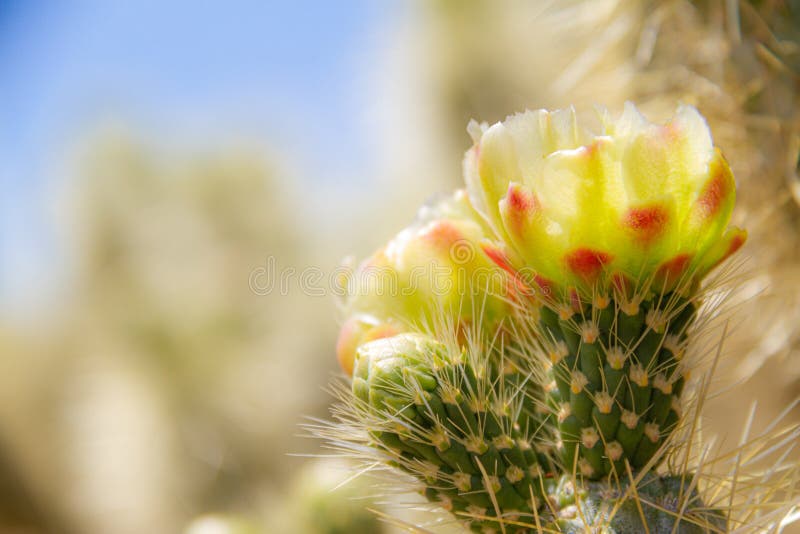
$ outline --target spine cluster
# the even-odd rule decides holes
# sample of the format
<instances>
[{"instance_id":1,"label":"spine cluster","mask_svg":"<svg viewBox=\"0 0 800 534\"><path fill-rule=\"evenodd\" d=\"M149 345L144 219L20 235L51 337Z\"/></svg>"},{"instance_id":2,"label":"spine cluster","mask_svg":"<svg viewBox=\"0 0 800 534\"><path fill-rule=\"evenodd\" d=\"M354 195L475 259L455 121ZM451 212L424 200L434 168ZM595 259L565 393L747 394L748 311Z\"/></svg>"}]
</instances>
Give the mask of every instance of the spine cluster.
<instances>
[{"instance_id":1,"label":"spine cluster","mask_svg":"<svg viewBox=\"0 0 800 534\"><path fill-rule=\"evenodd\" d=\"M707 125L697 110L683 105L666 124L650 124L630 103L617 120L605 113L600 134L592 135L578 124L574 110L528 111L491 126L471 124L474 144L464 158L466 189L439 203L357 269L356 280L369 279L377 267L401 280L401 293L386 293L372 283L345 303L349 318L340 336L339 359L352 379L338 413L353 435L330 431L337 447L376 456L414 478L429 501L450 511L474 532L628 532L673 533L720 532L745 525L779 525L795 501L796 471L783 460L797 431L740 445L728 479L703 465L707 449L693 450L700 408L707 392L707 381L687 396L688 352L698 353L703 328L719 309L717 290L705 277L745 244L746 231L728 225L735 200L735 181L726 160L714 145ZM781 456L766 478L775 480L775 491L766 484L746 486L740 468L775 453ZM450 285L418 285L417 267L429 265L450 274Z\"/></svg>"},{"instance_id":2,"label":"spine cluster","mask_svg":"<svg viewBox=\"0 0 800 534\"><path fill-rule=\"evenodd\" d=\"M475 361L465 352L452 352L446 345L417 334L405 334L365 344L359 349L352 386L358 409L366 420L374 446L383 450L391 462L424 483L426 498L465 519L475 532L488 532L497 527L499 518L508 523L507 532L517 531L510 524L518 520L529 524L542 502L542 467L537 455L532 416L524 406L524 393L515 387L516 377L497 366Z\"/></svg>"},{"instance_id":3,"label":"spine cluster","mask_svg":"<svg viewBox=\"0 0 800 534\"><path fill-rule=\"evenodd\" d=\"M368 445L382 453L384 461L414 477L422 486L422 493L432 503L452 513L474 532L582 532L589 527L613 527L615 532L637 532L646 523L652 532L702 532L699 526L721 528L725 518L713 512L713 523L690 512L702 505L696 491L689 491L687 480L647 474L633 494L624 477L589 483L601 474L626 473L625 461L636 470L649 460L665 436L649 437L647 425L674 425L674 417L660 406L661 392L658 387L647 388L646 397L635 382L624 389L625 375L638 365L653 375L673 376L678 358L660 356L664 337L683 330L695 309L684 300L660 334L646 326L647 310L668 309L643 304L637 315L642 323L630 330L628 339L629 362L614 362L611 369L619 374L609 411L598 409L596 400L609 385L606 368L608 357L582 347L613 338L615 320L611 320L592 343L561 335L552 345L572 345L574 352L565 354L550 370L558 385L543 400L535 395L542 388L525 373L502 358L502 351L490 346L470 344L461 350L422 334L405 334L366 343L358 349L353 378L351 408L359 426L368 430ZM562 362L573 374L589 375L598 387L587 378L580 393L593 400L589 403L569 389L569 417L559 421L557 429L549 431L553 415L539 407L556 403L561 387L573 387L559 375ZM637 336L645 340L651 333L662 339L646 350L633 344ZM558 434L563 443L561 461L548 455ZM639 419L633 433L624 420L626 412L636 413ZM654 503L642 513L640 493ZM577 475L564 467L571 461L581 466ZM548 326L570 324L566 318ZM675 506L683 509L683 516L674 512ZM554 319L544 314L542 323ZM620 450L611 457L616 442Z\"/></svg>"},{"instance_id":4,"label":"spine cluster","mask_svg":"<svg viewBox=\"0 0 800 534\"><path fill-rule=\"evenodd\" d=\"M725 532L726 522L721 512L712 510L695 514L691 517L681 512L682 503L701 503L697 490L688 490L689 480L680 476L668 476L662 477L647 473L634 489L630 483L624 480L620 483L611 483L604 481L589 482L576 488L572 477L568 476L548 480L546 487L555 520L542 527L545 532L560 532L566 534L582 534L588 531L627 533L650 532L667 532L677 534L701 534L709 532ZM628 497L635 490L637 498Z\"/></svg>"},{"instance_id":5,"label":"spine cluster","mask_svg":"<svg viewBox=\"0 0 800 534\"><path fill-rule=\"evenodd\" d=\"M682 362L688 330L695 316L695 304L673 292L644 300L597 296L590 302L572 301L543 307L540 313L540 341L550 361L549 375L551 382L546 385L548 403L560 434L562 462L567 470L577 469L585 478L597 479L613 473L625 475L625 460L636 470L645 467L677 424L681 410L680 398L685 382Z\"/></svg>"}]
</instances>

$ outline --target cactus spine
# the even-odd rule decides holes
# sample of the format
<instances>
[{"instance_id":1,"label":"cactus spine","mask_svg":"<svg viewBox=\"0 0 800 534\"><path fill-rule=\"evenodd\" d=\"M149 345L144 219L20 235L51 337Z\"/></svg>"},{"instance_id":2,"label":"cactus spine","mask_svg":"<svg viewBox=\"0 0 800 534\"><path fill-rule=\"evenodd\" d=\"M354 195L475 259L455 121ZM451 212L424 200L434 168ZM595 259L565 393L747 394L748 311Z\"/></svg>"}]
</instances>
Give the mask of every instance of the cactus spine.
<instances>
[{"instance_id":1,"label":"cactus spine","mask_svg":"<svg viewBox=\"0 0 800 534\"><path fill-rule=\"evenodd\" d=\"M424 483L426 498L469 520L474 531L481 532L497 528L497 517L509 521L530 521L540 506L542 496L541 469L534 447L534 436L525 425L518 424L523 409L521 393L486 359L475 360L466 351L454 352L444 344L419 334L403 334L367 343L358 349L352 387L359 411L376 446L384 451L392 462Z\"/></svg>"},{"instance_id":2,"label":"cactus spine","mask_svg":"<svg viewBox=\"0 0 800 534\"><path fill-rule=\"evenodd\" d=\"M636 469L641 469L649 462L677 423L680 415L680 396L685 382L681 361L687 337L687 330L694 318L696 308L693 303L673 292L641 301L637 296L630 300L619 295L612 299L605 296L594 298L590 303L579 300L544 307L540 312L539 330L542 346L550 361L548 401L562 440L561 451L563 466L568 472L575 468L585 478L596 479L615 473L619 476L625 475L625 459Z\"/></svg>"},{"instance_id":3,"label":"cactus spine","mask_svg":"<svg viewBox=\"0 0 800 534\"><path fill-rule=\"evenodd\" d=\"M662 477L646 472L633 485L623 477L596 482L550 472L542 467L547 458L539 452L544 438L539 435L543 421L525 407L526 394L519 384L522 373L485 356L501 352L493 347L459 351L424 334L403 334L363 344L358 350L352 384L351 409L360 426L369 430L369 445L381 451L385 461L411 475L422 485L422 492L429 501L456 515L473 532L583 532L588 526L610 532L639 532L647 525L651 532L691 533L724 528L725 518L718 512L706 508L687 477Z\"/></svg>"},{"instance_id":4,"label":"cactus spine","mask_svg":"<svg viewBox=\"0 0 800 534\"><path fill-rule=\"evenodd\" d=\"M648 532L683 534L700 534L708 532L724 532L726 527L725 517L719 512L713 510L688 514L681 510L686 502L701 505L697 491L688 489L690 477L672 476L661 477L648 473L635 486L635 494L629 481L623 481L619 484L606 481L599 482L595 481L576 487L571 476L548 480L547 493L555 519L543 527L545 531L567 534L581 534L589 531L594 532L623 533Z\"/></svg>"}]
</instances>

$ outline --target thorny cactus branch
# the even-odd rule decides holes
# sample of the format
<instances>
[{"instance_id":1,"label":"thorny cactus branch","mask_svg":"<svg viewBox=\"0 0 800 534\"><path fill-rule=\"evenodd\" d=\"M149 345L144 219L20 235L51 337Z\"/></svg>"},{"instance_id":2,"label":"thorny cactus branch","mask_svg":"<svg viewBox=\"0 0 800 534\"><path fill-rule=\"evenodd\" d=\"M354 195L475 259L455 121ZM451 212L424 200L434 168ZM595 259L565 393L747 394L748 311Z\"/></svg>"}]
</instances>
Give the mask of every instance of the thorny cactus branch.
<instances>
[{"instance_id":1,"label":"thorny cactus branch","mask_svg":"<svg viewBox=\"0 0 800 534\"><path fill-rule=\"evenodd\" d=\"M341 402L334 410L335 421L312 428L338 451L408 474L432 505L450 512L464 527L476 532L620 532L678 533L777 530L798 504L798 467L785 459L800 431L773 427L755 438L744 437L733 455L714 454L712 446L699 440L699 419L722 343L720 339L709 372L700 374L697 357L724 293L705 277L743 245L746 232L728 226L735 199L735 182L702 117L691 107L682 107L666 125L651 124L629 103L618 120L601 112L602 133L593 136L581 128L573 110L525 112L493 126L469 124L475 143L464 159L466 190L423 210L417 222L359 267L351 281L337 356L350 381L337 387ZM776 459L766 472L754 472L759 460ZM720 477L718 466L731 463L729 474Z\"/></svg>"},{"instance_id":2,"label":"thorny cactus branch","mask_svg":"<svg viewBox=\"0 0 800 534\"><path fill-rule=\"evenodd\" d=\"M685 368L681 363L695 315L697 286L706 273L743 245L745 232L726 228L736 194L729 166L713 144L706 124L694 108L681 107L674 118L663 126L649 124L630 103L617 121L603 115L604 131L593 138L579 128L573 110L526 112L490 127L471 124L477 142L466 156L465 175L473 199L502 238L492 253L512 270L534 269L530 281L541 296L539 339L552 360L552 384L546 385L563 443L564 464L572 466L575 456L582 475L595 479L621 469L626 458L637 470L645 466L678 421Z\"/></svg>"},{"instance_id":3,"label":"thorny cactus branch","mask_svg":"<svg viewBox=\"0 0 800 534\"><path fill-rule=\"evenodd\" d=\"M353 391L357 399L356 410L369 429L375 445L383 449L397 466L426 482L425 496L457 514L480 517L531 518L541 504L542 492L540 482L543 472L535 451L534 437L538 426L521 425L522 397L516 387L478 351L452 352L452 348L417 334L405 334L365 344L360 348L353 380ZM475 522L484 527L488 522Z\"/></svg>"}]
</instances>

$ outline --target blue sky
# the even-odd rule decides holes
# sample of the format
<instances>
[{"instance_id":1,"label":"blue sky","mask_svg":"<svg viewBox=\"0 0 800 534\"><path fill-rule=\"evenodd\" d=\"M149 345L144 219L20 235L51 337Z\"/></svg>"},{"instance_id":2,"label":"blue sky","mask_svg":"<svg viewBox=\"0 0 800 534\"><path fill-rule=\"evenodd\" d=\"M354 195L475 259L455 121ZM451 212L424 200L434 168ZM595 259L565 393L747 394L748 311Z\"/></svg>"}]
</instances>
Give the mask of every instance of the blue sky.
<instances>
[{"instance_id":1,"label":"blue sky","mask_svg":"<svg viewBox=\"0 0 800 534\"><path fill-rule=\"evenodd\" d=\"M0 2L0 254L0 308L13 303L34 301L46 294L60 270L57 229L53 229L52 196L67 150L95 126L110 118L126 120L145 133L155 132L172 138L208 137L226 139L228 129L275 140L303 155L303 163L310 171L327 169L332 177L358 173L359 153L366 143L358 123L358 75L379 33L397 13L398 2L361 0L329 1L138 1L12 2Z\"/></svg>"}]
</instances>

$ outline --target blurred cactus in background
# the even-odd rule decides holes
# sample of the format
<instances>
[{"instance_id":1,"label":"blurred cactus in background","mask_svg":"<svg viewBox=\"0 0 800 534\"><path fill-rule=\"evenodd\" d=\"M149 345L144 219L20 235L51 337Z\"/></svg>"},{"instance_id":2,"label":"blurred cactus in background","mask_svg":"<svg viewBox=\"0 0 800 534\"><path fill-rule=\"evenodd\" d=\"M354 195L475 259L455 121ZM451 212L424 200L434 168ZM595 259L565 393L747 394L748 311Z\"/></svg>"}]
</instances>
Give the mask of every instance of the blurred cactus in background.
<instances>
[{"instance_id":1,"label":"blurred cactus in background","mask_svg":"<svg viewBox=\"0 0 800 534\"><path fill-rule=\"evenodd\" d=\"M289 500L292 510L292 514L284 514L283 521L290 520L294 524L270 524L272 532L303 532L309 534L380 534L387 531L386 525L379 519L375 511L382 509L375 496L371 494L371 484L364 478L353 480L352 463L326 458L307 463L295 479Z\"/></svg>"},{"instance_id":2,"label":"blurred cactus in background","mask_svg":"<svg viewBox=\"0 0 800 534\"><path fill-rule=\"evenodd\" d=\"M278 455L296 448L281 429L290 424L295 415L280 408L290 405L312 412L322 399L312 392L283 387L280 375L314 373L310 358L280 359L283 350L298 354L321 350L314 340L289 335L300 313L308 317L300 293L259 297L247 283L254 268L273 257L288 265L300 265L305 259L303 231L287 214L291 191L282 190L275 170L248 148L187 156L164 154L124 136L115 134L104 137L86 156L78 199L77 235L80 303L73 307L70 345L79 360L102 358L107 350L119 351L123 362L153 389L162 408L152 408L162 419L155 443L162 443L165 465L183 465L186 475L162 483L167 503L188 495L200 510L226 508L267 479L288 477L290 462L273 462L264 452L264 442ZM268 426L259 422L266 411L272 414ZM162 387L157 377L170 377ZM86 339L100 346L86 346Z\"/></svg>"},{"instance_id":3,"label":"blurred cactus in background","mask_svg":"<svg viewBox=\"0 0 800 534\"><path fill-rule=\"evenodd\" d=\"M8 400L2 426L9 435L8 462L23 473L13 514L32 515L41 522L44 530L92 532L177 532L193 515L219 509L256 518L269 503L287 499L279 488L292 478L301 461L284 455L309 449L309 443L286 432L301 414L320 412L326 403L325 393L315 387L336 365L320 366L315 357L333 334L329 310L294 287L262 294L248 280L270 257L281 263L267 268L324 263L324 258L310 253L307 227L288 216L294 190L281 188L278 172L250 147L206 150L194 154L147 145L126 134L110 132L91 142L77 165L79 175L66 207L74 272L74 289L53 313L52 324L35 335L4 336L3 363L12 382L2 388ZM315 323L319 337L293 335L300 317ZM286 386L285 374L310 376L308 387Z\"/></svg>"},{"instance_id":4,"label":"blurred cactus in background","mask_svg":"<svg viewBox=\"0 0 800 534\"><path fill-rule=\"evenodd\" d=\"M251 524L244 520L238 518L221 515L206 515L193 520L186 529L185 534L255 534L260 531Z\"/></svg>"}]
</instances>

